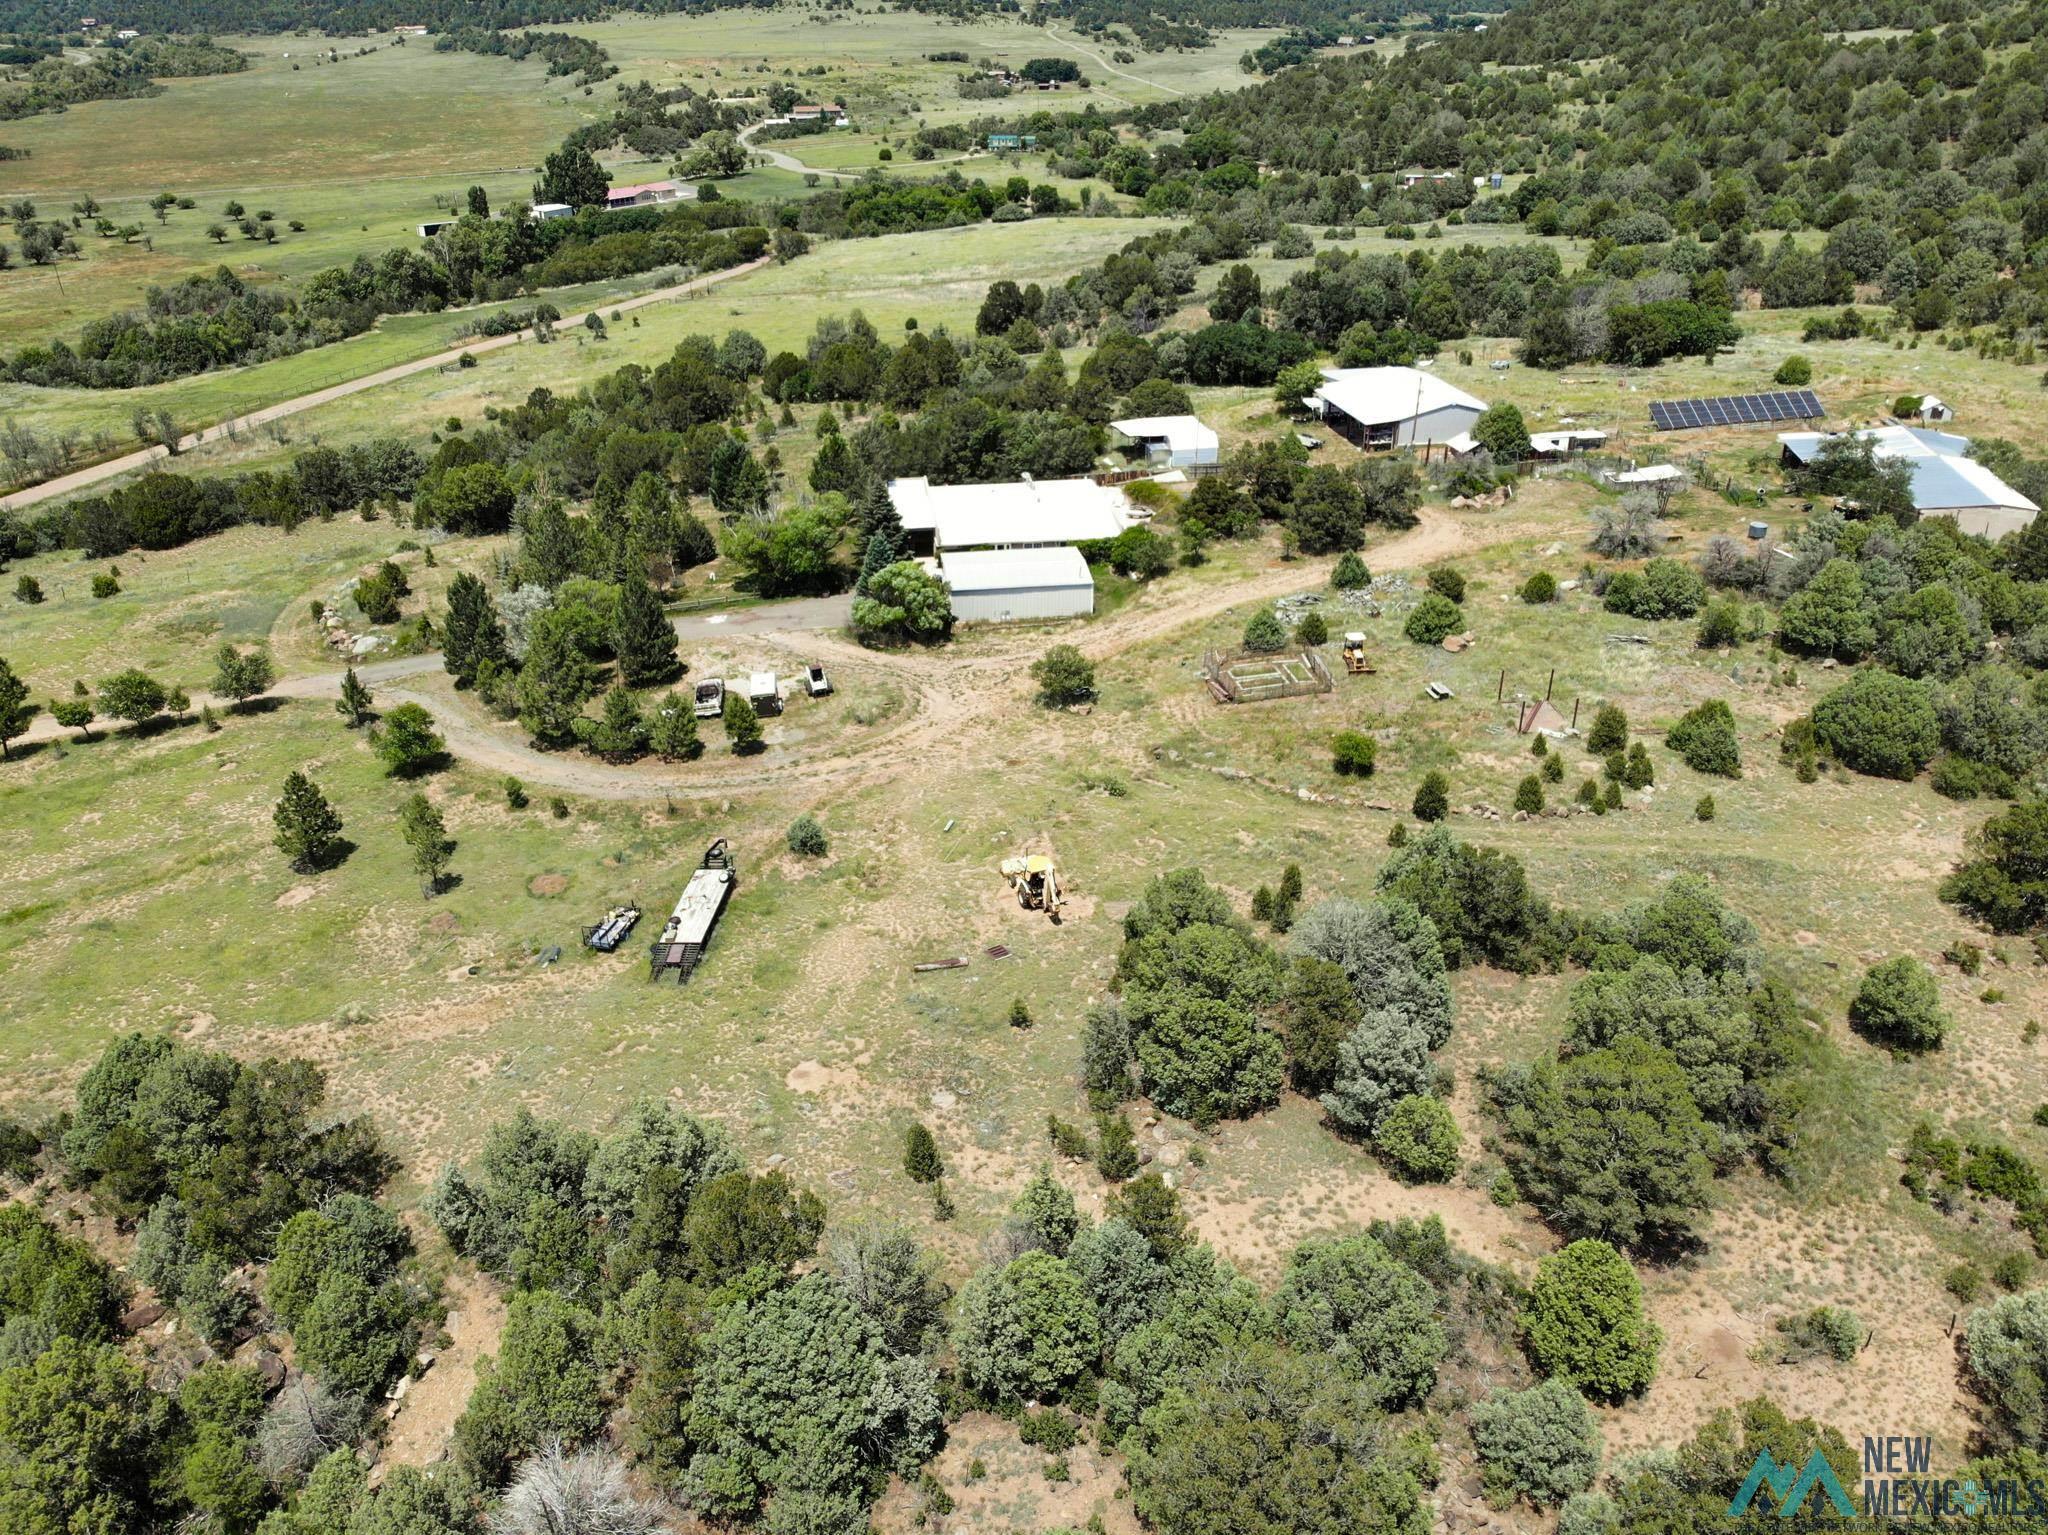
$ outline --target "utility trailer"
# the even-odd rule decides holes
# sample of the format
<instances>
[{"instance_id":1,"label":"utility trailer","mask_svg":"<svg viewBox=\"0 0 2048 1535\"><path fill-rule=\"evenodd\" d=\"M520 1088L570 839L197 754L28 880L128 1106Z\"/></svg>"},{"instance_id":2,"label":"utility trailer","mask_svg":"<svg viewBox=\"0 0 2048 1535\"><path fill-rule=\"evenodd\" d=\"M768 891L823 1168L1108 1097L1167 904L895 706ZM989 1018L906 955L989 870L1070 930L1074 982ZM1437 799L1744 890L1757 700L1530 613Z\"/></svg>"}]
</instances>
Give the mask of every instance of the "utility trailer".
<instances>
[{"instance_id":1,"label":"utility trailer","mask_svg":"<svg viewBox=\"0 0 2048 1535\"><path fill-rule=\"evenodd\" d=\"M701 961L710 936L736 886L737 873L724 838L712 843L698 869L692 874L659 938L650 947L650 981L662 980L668 971L675 970L677 985L685 984Z\"/></svg>"},{"instance_id":2,"label":"utility trailer","mask_svg":"<svg viewBox=\"0 0 2048 1535\"><path fill-rule=\"evenodd\" d=\"M630 933L641 915L637 907L628 905L613 908L602 921L584 930L584 941L586 946L599 952L609 953L615 951Z\"/></svg>"}]
</instances>

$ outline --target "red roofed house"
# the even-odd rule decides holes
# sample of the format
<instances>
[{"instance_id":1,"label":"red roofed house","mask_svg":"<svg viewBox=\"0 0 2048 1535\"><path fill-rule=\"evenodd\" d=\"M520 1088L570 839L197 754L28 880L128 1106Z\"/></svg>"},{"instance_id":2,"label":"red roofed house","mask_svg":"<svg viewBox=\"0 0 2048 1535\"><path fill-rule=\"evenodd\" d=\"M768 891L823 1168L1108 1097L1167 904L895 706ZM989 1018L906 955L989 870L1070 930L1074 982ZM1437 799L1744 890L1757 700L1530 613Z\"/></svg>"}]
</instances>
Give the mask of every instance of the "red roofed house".
<instances>
[{"instance_id":1,"label":"red roofed house","mask_svg":"<svg viewBox=\"0 0 2048 1535\"><path fill-rule=\"evenodd\" d=\"M690 184L679 185L672 181L665 180L651 183L614 187L607 193L606 204L608 210L672 202L694 197L696 188Z\"/></svg>"}]
</instances>

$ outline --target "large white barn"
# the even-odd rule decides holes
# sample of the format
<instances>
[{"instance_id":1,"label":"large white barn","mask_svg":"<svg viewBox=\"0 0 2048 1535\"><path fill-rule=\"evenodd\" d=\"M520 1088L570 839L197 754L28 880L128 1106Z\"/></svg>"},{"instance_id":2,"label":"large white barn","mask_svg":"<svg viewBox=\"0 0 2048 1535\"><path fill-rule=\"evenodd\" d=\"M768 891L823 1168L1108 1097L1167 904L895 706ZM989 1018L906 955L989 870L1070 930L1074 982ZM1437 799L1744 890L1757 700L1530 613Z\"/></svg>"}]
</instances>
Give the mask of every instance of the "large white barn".
<instances>
[{"instance_id":1,"label":"large white barn","mask_svg":"<svg viewBox=\"0 0 2048 1535\"><path fill-rule=\"evenodd\" d=\"M1429 372L1409 367L1323 369L1324 383L1302 402L1334 430L1359 447L1375 449L1450 442L1471 431L1487 404Z\"/></svg>"}]
</instances>

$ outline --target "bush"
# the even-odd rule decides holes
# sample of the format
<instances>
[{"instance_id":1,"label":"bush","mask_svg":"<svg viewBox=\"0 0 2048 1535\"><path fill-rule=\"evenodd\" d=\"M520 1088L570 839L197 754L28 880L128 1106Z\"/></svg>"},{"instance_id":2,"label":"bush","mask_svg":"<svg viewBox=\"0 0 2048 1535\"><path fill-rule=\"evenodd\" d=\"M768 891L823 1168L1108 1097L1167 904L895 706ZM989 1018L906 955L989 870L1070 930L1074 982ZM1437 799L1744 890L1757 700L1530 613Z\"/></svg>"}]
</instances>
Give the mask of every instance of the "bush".
<instances>
[{"instance_id":1,"label":"bush","mask_svg":"<svg viewBox=\"0 0 2048 1535\"><path fill-rule=\"evenodd\" d=\"M96 599L105 599L118 595L121 589L118 578L109 572L99 572L92 577L91 594Z\"/></svg>"},{"instance_id":2,"label":"bush","mask_svg":"<svg viewBox=\"0 0 2048 1535\"><path fill-rule=\"evenodd\" d=\"M1309 611L1303 615L1296 625L1294 636L1295 643L1304 648L1312 648L1328 643L1328 629L1326 621L1319 612Z\"/></svg>"},{"instance_id":3,"label":"bush","mask_svg":"<svg viewBox=\"0 0 2048 1535\"><path fill-rule=\"evenodd\" d=\"M1395 1101L1380 1118L1374 1137L1376 1149L1406 1177L1417 1182L1445 1182L1457 1172L1462 1137L1453 1114L1441 1100L1429 1095L1410 1094Z\"/></svg>"},{"instance_id":4,"label":"bush","mask_svg":"<svg viewBox=\"0 0 2048 1535\"><path fill-rule=\"evenodd\" d=\"M1696 643L1700 649L1727 649L1737 644L1741 637L1741 608L1735 601L1720 601L1708 604L1701 614Z\"/></svg>"},{"instance_id":5,"label":"bush","mask_svg":"<svg viewBox=\"0 0 2048 1535\"><path fill-rule=\"evenodd\" d=\"M1774 372L1773 380L1781 386L1802 387L1809 385L1812 379L1812 366L1804 356L1793 355L1786 358Z\"/></svg>"},{"instance_id":6,"label":"bush","mask_svg":"<svg viewBox=\"0 0 2048 1535\"><path fill-rule=\"evenodd\" d=\"M1563 1381L1555 1378L1522 1392L1499 1392L1470 1409L1470 1427L1489 1491L1519 1495L1540 1506L1555 1505L1590 1486L1600 1463L1600 1438L1584 1398Z\"/></svg>"},{"instance_id":7,"label":"bush","mask_svg":"<svg viewBox=\"0 0 2048 1535\"><path fill-rule=\"evenodd\" d=\"M1534 815L1541 813L1545 805L1545 799L1541 778L1536 774L1529 774L1518 785L1512 807L1518 812Z\"/></svg>"},{"instance_id":8,"label":"bush","mask_svg":"<svg viewBox=\"0 0 2048 1535\"><path fill-rule=\"evenodd\" d=\"M1031 668L1031 675L1038 684L1038 700L1047 708L1061 708L1092 698L1096 692L1096 676L1094 664L1073 644L1061 644L1051 647Z\"/></svg>"},{"instance_id":9,"label":"bush","mask_svg":"<svg viewBox=\"0 0 2048 1535\"><path fill-rule=\"evenodd\" d=\"M1242 641L1245 650L1256 653L1276 653L1286 648L1287 634L1275 610L1271 606L1259 609L1248 622L1243 632Z\"/></svg>"},{"instance_id":10,"label":"bush","mask_svg":"<svg viewBox=\"0 0 2048 1535\"><path fill-rule=\"evenodd\" d=\"M1607 1241L1578 1240L1541 1261L1520 1321L1525 1343L1536 1367L1592 1396L1612 1400L1640 1391L1654 1378L1663 1335L1644 1313L1640 1281L1628 1260Z\"/></svg>"},{"instance_id":11,"label":"bush","mask_svg":"<svg viewBox=\"0 0 2048 1535\"><path fill-rule=\"evenodd\" d=\"M1697 612L1705 599L1705 582L1694 567L1671 558L1652 558L1640 572L1621 572L1610 580L1603 594L1603 604L1607 611L1647 620L1659 620L1688 617Z\"/></svg>"},{"instance_id":12,"label":"bush","mask_svg":"<svg viewBox=\"0 0 2048 1535\"><path fill-rule=\"evenodd\" d=\"M1539 605L1556 601L1559 595L1559 585L1554 575L1547 571L1537 571L1529 576L1519 590L1520 599L1526 604Z\"/></svg>"},{"instance_id":13,"label":"bush","mask_svg":"<svg viewBox=\"0 0 2048 1535\"><path fill-rule=\"evenodd\" d=\"M2048 1397L2043 1396L2042 1381L2048 1378L2048 1289L2038 1289L2022 1295L2005 1295L1972 1315L1964 1330L1966 1369L1972 1384L1990 1410L1985 1436L1996 1446L2038 1448L2048 1440Z\"/></svg>"},{"instance_id":14,"label":"bush","mask_svg":"<svg viewBox=\"0 0 2048 1535\"><path fill-rule=\"evenodd\" d=\"M1917 1051L1938 1048L1949 1026L1932 973L1913 956L1900 956L1869 968L1849 1009L1849 1022L1860 1032L1878 1042L1894 1048Z\"/></svg>"},{"instance_id":15,"label":"bush","mask_svg":"<svg viewBox=\"0 0 2048 1535\"><path fill-rule=\"evenodd\" d=\"M1628 742L1629 725L1626 713L1617 705L1602 702L1597 708L1586 738L1586 746L1589 752L1603 757L1613 752L1623 750Z\"/></svg>"},{"instance_id":16,"label":"bush","mask_svg":"<svg viewBox=\"0 0 2048 1535\"><path fill-rule=\"evenodd\" d=\"M1427 822L1440 822L1447 816L1449 809L1448 799L1449 781L1443 773L1432 771L1425 776L1418 788L1411 805L1411 812L1416 819Z\"/></svg>"},{"instance_id":17,"label":"bush","mask_svg":"<svg viewBox=\"0 0 2048 1535\"><path fill-rule=\"evenodd\" d=\"M1866 1334L1864 1326L1854 1312L1823 1304L1799 1315L1782 1317L1776 1323L1777 1330L1786 1336L1788 1349L1795 1358L1824 1354L1840 1362L1852 1361L1861 1349Z\"/></svg>"},{"instance_id":18,"label":"bush","mask_svg":"<svg viewBox=\"0 0 2048 1535\"><path fill-rule=\"evenodd\" d=\"M1336 590L1360 590L1370 585L1371 577L1368 569L1361 557L1356 553L1347 551L1339 557L1333 569L1331 583Z\"/></svg>"},{"instance_id":19,"label":"bush","mask_svg":"<svg viewBox=\"0 0 2048 1535\"><path fill-rule=\"evenodd\" d=\"M1842 763L1858 772L1902 780L1911 779L1931 760L1940 744L1940 724L1928 684L1881 670L1866 669L1822 699L1812 712L1816 740Z\"/></svg>"},{"instance_id":20,"label":"bush","mask_svg":"<svg viewBox=\"0 0 2048 1535\"><path fill-rule=\"evenodd\" d=\"M1717 813L1716 803L1713 794L1703 794L1695 805L1695 819L1702 823L1714 821Z\"/></svg>"},{"instance_id":21,"label":"bush","mask_svg":"<svg viewBox=\"0 0 2048 1535\"><path fill-rule=\"evenodd\" d=\"M1939 794L1956 801L1972 801L1980 797L2012 798L2017 787L2011 775L2000 767L1951 754L1943 758L1936 766L1930 780L1931 787Z\"/></svg>"},{"instance_id":22,"label":"bush","mask_svg":"<svg viewBox=\"0 0 2048 1535\"><path fill-rule=\"evenodd\" d=\"M2048 920L2048 800L2014 806L1986 821L1970 839L1970 855L1941 886L1941 898L1964 907L1997 932L2022 933Z\"/></svg>"},{"instance_id":23,"label":"bush","mask_svg":"<svg viewBox=\"0 0 2048 1535\"><path fill-rule=\"evenodd\" d=\"M1741 776L1739 749L1732 713L1725 702L1717 699L1704 702L1682 716L1667 732L1666 744L1694 771L1736 779Z\"/></svg>"},{"instance_id":24,"label":"bush","mask_svg":"<svg viewBox=\"0 0 2048 1535\"><path fill-rule=\"evenodd\" d=\"M806 813L796 817L786 832L786 842L790 852L802 857L825 857L829 849L828 837L823 827L812 815Z\"/></svg>"},{"instance_id":25,"label":"bush","mask_svg":"<svg viewBox=\"0 0 2048 1535\"><path fill-rule=\"evenodd\" d=\"M1429 592L1411 612L1404 625L1404 633L1409 640L1418 644L1429 645L1439 644L1450 635L1461 632L1464 626L1464 615L1457 604L1438 592Z\"/></svg>"},{"instance_id":26,"label":"bush","mask_svg":"<svg viewBox=\"0 0 2048 1535\"><path fill-rule=\"evenodd\" d=\"M1466 581L1462 573L1452 566L1441 565L1432 568L1427 572L1426 579L1428 590L1444 597L1452 603L1462 603L1466 593Z\"/></svg>"},{"instance_id":27,"label":"bush","mask_svg":"<svg viewBox=\"0 0 2048 1535\"><path fill-rule=\"evenodd\" d=\"M1338 733L1333 742L1333 769L1338 775L1369 776L1374 772L1376 756L1376 741L1372 736L1363 732L1346 730Z\"/></svg>"}]
</instances>

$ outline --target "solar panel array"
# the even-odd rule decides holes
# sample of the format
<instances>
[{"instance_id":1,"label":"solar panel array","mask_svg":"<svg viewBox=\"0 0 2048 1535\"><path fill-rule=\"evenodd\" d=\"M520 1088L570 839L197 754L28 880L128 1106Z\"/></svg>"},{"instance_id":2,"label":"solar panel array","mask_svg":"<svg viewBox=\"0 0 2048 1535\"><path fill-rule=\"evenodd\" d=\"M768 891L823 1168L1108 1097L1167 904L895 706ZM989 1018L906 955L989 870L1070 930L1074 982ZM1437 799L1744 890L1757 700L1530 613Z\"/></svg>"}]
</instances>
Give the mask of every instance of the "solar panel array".
<instances>
[{"instance_id":1,"label":"solar panel array","mask_svg":"<svg viewBox=\"0 0 2048 1535\"><path fill-rule=\"evenodd\" d=\"M1654 402L1649 407L1653 426L1659 431L1766 423L1789 420L1819 419L1826 414L1813 391L1802 389L1736 396Z\"/></svg>"}]
</instances>

